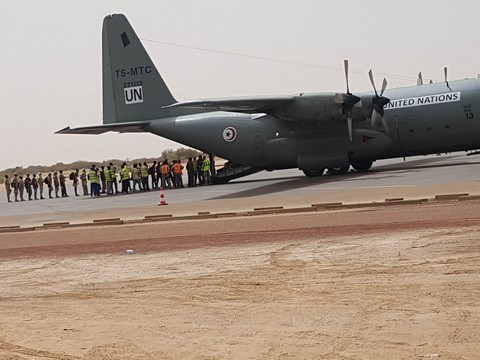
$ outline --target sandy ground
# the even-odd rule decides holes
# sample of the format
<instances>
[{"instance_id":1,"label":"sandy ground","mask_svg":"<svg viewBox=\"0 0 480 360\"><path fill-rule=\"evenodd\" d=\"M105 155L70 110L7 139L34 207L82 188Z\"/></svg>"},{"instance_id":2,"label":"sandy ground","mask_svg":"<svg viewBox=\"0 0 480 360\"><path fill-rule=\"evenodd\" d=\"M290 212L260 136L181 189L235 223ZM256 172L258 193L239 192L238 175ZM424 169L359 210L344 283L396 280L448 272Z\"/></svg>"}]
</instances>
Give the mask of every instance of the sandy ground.
<instances>
[{"instance_id":1,"label":"sandy ground","mask_svg":"<svg viewBox=\"0 0 480 360\"><path fill-rule=\"evenodd\" d=\"M0 235L0 359L413 359L431 358L454 359L480 359L480 201L470 201L321 213L187 221L112 227L56 230ZM136 254L126 255L124 249L135 249Z\"/></svg>"}]
</instances>

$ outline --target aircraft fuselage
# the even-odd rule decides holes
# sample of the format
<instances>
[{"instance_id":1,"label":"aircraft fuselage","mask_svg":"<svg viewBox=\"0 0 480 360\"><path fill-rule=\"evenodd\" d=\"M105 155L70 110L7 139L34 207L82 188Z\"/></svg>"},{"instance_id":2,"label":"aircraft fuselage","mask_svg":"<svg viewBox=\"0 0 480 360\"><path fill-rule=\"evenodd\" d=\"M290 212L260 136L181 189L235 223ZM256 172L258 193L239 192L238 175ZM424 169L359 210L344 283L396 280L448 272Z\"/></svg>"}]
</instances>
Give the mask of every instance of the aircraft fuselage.
<instances>
[{"instance_id":1,"label":"aircraft fuselage","mask_svg":"<svg viewBox=\"0 0 480 360\"><path fill-rule=\"evenodd\" d=\"M300 157L310 155L315 156L366 158L373 160L388 158L475 149L480 148L480 115L478 101L480 97L480 80L469 79L449 82L450 89L445 83L439 83L388 90L385 95L392 101L385 107L388 133L381 123L372 126L368 117L362 117L362 110L354 111L354 122L353 141L349 140L345 123L341 121L306 122L302 123L282 120L270 115L262 114L246 114L226 112L215 112L195 114L161 119L152 122L148 130L153 133L225 158L240 164L245 164L272 169L297 167ZM359 96L368 97L374 94L366 93ZM230 130L233 134L224 134Z\"/></svg>"}]
</instances>

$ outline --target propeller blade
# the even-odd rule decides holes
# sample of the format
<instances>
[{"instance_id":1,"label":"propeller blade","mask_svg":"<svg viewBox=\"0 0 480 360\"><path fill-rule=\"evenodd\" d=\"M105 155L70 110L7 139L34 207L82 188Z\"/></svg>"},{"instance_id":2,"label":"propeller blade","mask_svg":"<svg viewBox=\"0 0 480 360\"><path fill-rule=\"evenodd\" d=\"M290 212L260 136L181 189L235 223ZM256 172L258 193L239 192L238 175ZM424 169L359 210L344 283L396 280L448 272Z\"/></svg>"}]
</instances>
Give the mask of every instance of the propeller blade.
<instances>
[{"instance_id":1,"label":"propeller blade","mask_svg":"<svg viewBox=\"0 0 480 360\"><path fill-rule=\"evenodd\" d=\"M348 60L345 59L344 62L345 75L346 79L347 90L347 94L350 94L349 87L349 72L348 70L349 64Z\"/></svg>"},{"instance_id":2,"label":"propeller blade","mask_svg":"<svg viewBox=\"0 0 480 360\"><path fill-rule=\"evenodd\" d=\"M373 110L371 120L371 124L373 128L375 124L379 115L378 115L377 111Z\"/></svg>"},{"instance_id":3,"label":"propeller blade","mask_svg":"<svg viewBox=\"0 0 480 360\"><path fill-rule=\"evenodd\" d=\"M387 87L388 82L387 82L386 78L383 79L382 86L380 94L378 94L374 81L373 72L370 68L369 77L375 93L375 95L372 100L373 102L373 109L371 119L371 123L374 128L378 117L381 117L383 122L384 112L384 108L391 100L383 96L384 93Z\"/></svg>"},{"instance_id":4,"label":"propeller blade","mask_svg":"<svg viewBox=\"0 0 480 360\"><path fill-rule=\"evenodd\" d=\"M382 119L382 123L386 132L389 133L389 131L386 120L385 116L383 116Z\"/></svg>"},{"instance_id":5,"label":"propeller blade","mask_svg":"<svg viewBox=\"0 0 480 360\"><path fill-rule=\"evenodd\" d=\"M375 85L374 81L373 74L372 70L370 69L368 73L369 75L370 80L374 90L376 96L378 96L378 95Z\"/></svg>"},{"instance_id":6,"label":"propeller blade","mask_svg":"<svg viewBox=\"0 0 480 360\"><path fill-rule=\"evenodd\" d=\"M347 118L347 122L349 137L350 141L354 140L353 139L353 127L351 115L350 113Z\"/></svg>"},{"instance_id":7,"label":"propeller blade","mask_svg":"<svg viewBox=\"0 0 480 360\"><path fill-rule=\"evenodd\" d=\"M380 95L380 97L382 97L384 92L386 89L388 83L385 77L383 80L382 87Z\"/></svg>"}]
</instances>

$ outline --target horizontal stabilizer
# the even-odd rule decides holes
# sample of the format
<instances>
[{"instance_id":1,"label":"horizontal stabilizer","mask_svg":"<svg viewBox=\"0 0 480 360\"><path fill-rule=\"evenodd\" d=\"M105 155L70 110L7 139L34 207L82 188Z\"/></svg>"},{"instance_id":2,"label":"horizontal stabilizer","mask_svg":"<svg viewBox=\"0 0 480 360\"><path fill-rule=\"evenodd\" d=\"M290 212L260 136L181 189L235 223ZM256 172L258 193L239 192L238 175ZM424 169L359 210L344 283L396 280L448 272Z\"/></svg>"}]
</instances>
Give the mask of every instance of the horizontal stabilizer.
<instances>
[{"instance_id":1,"label":"horizontal stabilizer","mask_svg":"<svg viewBox=\"0 0 480 360\"><path fill-rule=\"evenodd\" d=\"M102 134L108 132L128 133L143 132L149 131L146 129L150 123L149 121L145 122L132 122L111 124L74 128L67 127L54 133L57 134L84 134L95 135Z\"/></svg>"}]
</instances>

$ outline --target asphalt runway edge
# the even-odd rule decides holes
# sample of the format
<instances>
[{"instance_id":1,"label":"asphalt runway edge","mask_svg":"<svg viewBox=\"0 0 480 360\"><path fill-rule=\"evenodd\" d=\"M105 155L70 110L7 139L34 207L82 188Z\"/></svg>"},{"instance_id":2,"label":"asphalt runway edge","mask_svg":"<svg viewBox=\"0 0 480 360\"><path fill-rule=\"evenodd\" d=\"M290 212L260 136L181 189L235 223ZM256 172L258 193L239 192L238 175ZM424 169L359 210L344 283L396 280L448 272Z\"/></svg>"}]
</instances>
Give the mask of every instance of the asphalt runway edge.
<instances>
[{"instance_id":1,"label":"asphalt runway edge","mask_svg":"<svg viewBox=\"0 0 480 360\"><path fill-rule=\"evenodd\" d=\"M72 223L67 221L63 222L44 223L43 226L36 226L22 227L18 225L4 226L0 227L0 234L5 233L12 233L30 231L44 231L67 228L76 228L98 226L115 226L127 224L135 224L168 221L197 220L236 217L269 215L295 213L303 213L323 211L332 211L392 206L403 206L443 202L480 200L480 195L471 195L467 193L460 193L456 194L440 194L431 199L427 198L405 200L404 198L388 198L381 202L353 203L354 204L332 203L325 203L311 204L310 206L291 208L284 208L283 206L255 208L251 211L227 212L220 213L200 212L195 215L188 215L176 216L172 214L147 215L143 219L123 220L119 218L113 218L95 219L91 222L77 223Z\"/></svg>"}]
</instances>

